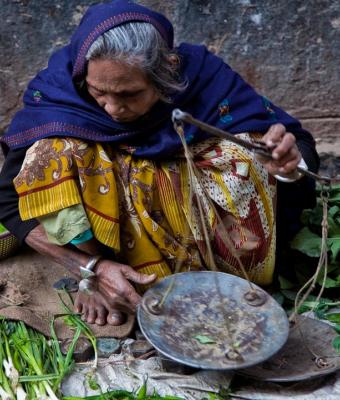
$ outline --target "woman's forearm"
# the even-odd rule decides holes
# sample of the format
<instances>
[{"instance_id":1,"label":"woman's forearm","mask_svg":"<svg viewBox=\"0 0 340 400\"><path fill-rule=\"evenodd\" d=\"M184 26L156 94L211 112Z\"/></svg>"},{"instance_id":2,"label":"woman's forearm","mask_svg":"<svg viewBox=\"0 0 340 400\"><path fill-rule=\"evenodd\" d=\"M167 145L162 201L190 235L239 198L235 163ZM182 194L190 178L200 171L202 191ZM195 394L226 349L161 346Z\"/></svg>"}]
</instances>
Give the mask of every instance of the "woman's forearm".
<instances>
[{"instance_id":1,"label":"woman's forearm","mask_svg":"<svg viewBox=\"0 0 340 400\"><path fill-rule=\"evenodd\" d=\"M46 234L42 225L37 225L26 237L25 242L32 248L41 254L46 255L50 257L56 262L64 267L70 272L79 278L80 278L80 266L86 265L89 259L89 255L80 251L76 249L74 250L69 248L65 246L60 246L50 243L47 238Z\"/></svg>"}]
</instances>

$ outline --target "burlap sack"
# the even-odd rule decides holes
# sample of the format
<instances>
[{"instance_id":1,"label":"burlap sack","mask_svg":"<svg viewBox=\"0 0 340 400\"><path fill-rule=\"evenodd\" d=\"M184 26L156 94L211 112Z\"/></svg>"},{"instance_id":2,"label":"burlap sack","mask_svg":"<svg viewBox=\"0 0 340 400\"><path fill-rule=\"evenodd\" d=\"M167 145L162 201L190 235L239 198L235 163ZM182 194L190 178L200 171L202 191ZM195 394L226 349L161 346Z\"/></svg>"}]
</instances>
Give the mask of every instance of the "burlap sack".
<instances>
[{"instance_id":1,"label":"burlap sack","mask_svg":"<svg viewBox=\"0 0 340 400\"><path fill-rule=\"evenodd\" d=\"M36 253L26 248L16 255L0 261L0 315L10 319L23 321L28 325L34 328L47 336L50 336L50 324L53 316L65 312L62 307L57 292L52 285L63 277L71 276L64 268L53 262L48 258ZM134 316L129 316L125 324L116 327L108 325L103 326L89 325L94 334L98 337L109 337L122 338L128 336L131 332L133 328L135 319ZM57 319L55 326L57 335L59 339L65 339L73 336L73 332L63 323L62 319Z\"/></svg>"}]
</instances>

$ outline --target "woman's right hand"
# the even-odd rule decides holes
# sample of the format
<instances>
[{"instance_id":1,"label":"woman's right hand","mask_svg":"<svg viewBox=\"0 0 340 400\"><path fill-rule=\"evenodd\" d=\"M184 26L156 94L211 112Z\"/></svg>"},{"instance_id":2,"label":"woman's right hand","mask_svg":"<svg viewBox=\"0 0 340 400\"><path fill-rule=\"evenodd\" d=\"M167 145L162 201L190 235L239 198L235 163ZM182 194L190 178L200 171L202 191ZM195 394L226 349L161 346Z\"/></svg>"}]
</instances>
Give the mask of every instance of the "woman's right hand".
<instances>
[{"instance_id":1,"label":"woman's right hand","mask_svg":"<svg viewBox=\"0 0 340 400\"><path fill-rule=\"evenodd\" d=\"M157 278L157 274L148 275L137 272L131 267L127 265L104 259L99 261L95 269L98 290L104 295L110 306L114 309L124 311L122 312L130 314L136 312L136 306L141 302L141 297L130 282L143 285L153 283Z\"/></svg>"}]
</instances>

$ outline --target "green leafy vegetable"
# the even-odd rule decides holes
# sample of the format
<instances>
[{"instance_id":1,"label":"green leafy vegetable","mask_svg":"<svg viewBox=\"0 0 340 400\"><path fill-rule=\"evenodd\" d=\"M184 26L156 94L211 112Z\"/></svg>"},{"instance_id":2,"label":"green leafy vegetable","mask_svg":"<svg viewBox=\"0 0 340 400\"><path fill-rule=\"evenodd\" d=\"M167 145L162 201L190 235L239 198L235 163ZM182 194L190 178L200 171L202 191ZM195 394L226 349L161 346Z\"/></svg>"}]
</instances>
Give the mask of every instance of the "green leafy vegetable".
<instances>
[{"instance_id":1,"label":"green leafy vegetable","mask_svg":"<svg viewBox=\"0 0 340 400\"><path fill-rule=\"evenodd\" d=\"M337 336L333 339L332 344L332 345L339 354L340 352L340 336Z\"/></svg>"},{"instance_id":2,"label":"green leafy vegetable","mask_svg":"<svg viewBox=\"0 0 340 400\"><path fill-rule=\"evenodd\" d=\"M321 237L311 231L308 227L305 227L296 235L291 243L292 248L300 251L310 257L319 257L321 250Z\"/></svg>"},{"instance_id":3,"label":"green leafy vegetable","mask_svg":"<svg viewBox=\"0 0 340 400\"><path fill-rule=\"evenodd\" d=\"M195 338L193 339L195 339L201 343L202 344L212 344L216 343L216 341L208 336L202 335L197 335L193 337Z\"/></svg>"},{"instance_id":4,"label":"green leafy vegetable","mask_svg":"<svg viewBox=\"0 0 340 400\"><path fill-rule=\"evenodd\" d=\"M281 290L288 290L294 288L295 285L287 279L280 275L278 278Z\"/></svg>"},{"instance_id":5,"label":"green leafy vegetable","mask_svg":"<svg viewBox=\"0 0 340 400\"><path fill-rule=\"evenodd\" d=\"M144 383L141 388L137 392L137 394L123 390L116 390L108 392L104 394L97 395L91 396L85 398L73 397L63 397L63 400L122 400L186 400L176 396L167 395L165 396L161 396L156 393L150 394L152 395L147 395L147 387Z\"/></svg>"},{"instance_id":6,"label":"green leafy vegetable","mask_svg":"<svg viewBox=\"0 0 340 400\"><path fill-rule=\"evenodd\" d=\"M325 315L325 319L327 319L327 320L338 324L339 322L340 324L340 313L330 313Z\"/></svg>"}]
</instances>

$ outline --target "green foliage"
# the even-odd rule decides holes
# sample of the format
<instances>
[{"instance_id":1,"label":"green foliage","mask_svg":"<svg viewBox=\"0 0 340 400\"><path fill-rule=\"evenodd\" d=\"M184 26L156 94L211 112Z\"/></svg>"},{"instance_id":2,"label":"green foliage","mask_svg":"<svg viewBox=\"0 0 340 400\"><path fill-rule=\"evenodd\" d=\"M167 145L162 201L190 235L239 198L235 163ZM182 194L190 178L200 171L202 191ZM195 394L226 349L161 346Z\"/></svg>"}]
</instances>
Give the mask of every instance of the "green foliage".
<instances>
[{"instance_id":1,"label":"green foliage","mask_svg":"<svg viewBox=\"0 0 340 400\"><path fill-rule=\"evenodd\" d=\"M0 234L7 231L7 230L0 222Z\"/></svg>"},{"instance_id":2,"label":"green foliage","mask_svg":"<svg viewBox=\"0 0 340 400\"><path fill-rule=\"evenodd\" d=\"M91 390L101 390L101 389L98 383L93 375L94 374L91 374L87 376L87 381L88 385Z\"/></svg>"},{"instance_id":3,"label":"green foliage","mask_svg":"<svg viewBox=\"0 0 340 400\"><path fill-rule=\"evenodd\" d=\"M330 313L326 315L325 314L325 319L326 319L331 322L333 322L337 324L340 324L340 313Z\"/></svg>"},{"instance_id":4,"label":"green foliage","mask_svg":"<svg viewBox=\"0 0 340 400\"><path fill-rule=\"evenodd\" d=\"M337 338L336 336L332 342L333 347L335 348L338 353L340 353L340 336L337 336Z\"/></svg>"},{"instance_id":5,"label":"green foliage","mask_svg":"<svg viewBox=\"0 0 340 400\"><path fill-rule=\"evenodd\" d=\"M165 396L161 396L156 393L149 395L147 393L147 386L145 382L141 387L136 393L130 392L123 390L116 390L105 393L98 395L90 396L85 398L73 397L63 397L63 400L186 400L176 396L167 395ZM214 393L210 392L203 398L200 400L226 400L230 399L230 393L229 389L223 389L218 393Z\"/></svg>"},{"instance_id":6,"label":"green foliage","mask_svg":"<svg viewBox=\"0 0 340 400\"><path fill-rule=\"evenodd\" d=\"M291 243L291 247L296 250L298 250L310 257L319 257L321 249L321 237L311 231L308 227L305 227L296 235Z\"/></svg>"},{"instance_id":7,"label":"green foliage","mask_svg":"<svg viewBox=\"0 0 340 400\"><path fill-rule=\"evenodd\" d=\"M321 197L319 197L315 208L311 210L304 210L302 217L302 222L304 226L300 232L296 235L291 244L292 248L301 252L310 257L320 257L321 241L321 227L323 215L323 209ZM329 251L331 264L339 264L340 255L340 183L331 187L329 191L328 206L328 216L327 220L328 224L328 233L327 244ZM318 189L319 195L321 192L321 188Z\"/></svg>"},{"instance_id":8,"label":"green foliage","mask_svg":"<svg viewBox=\"0 0 340 400\"><path fill-rule=\"evenodd\" d=\"M197 335L193 337L195 339L202 344L212 344L216 343L216 341L208 336L202 335Z\"/></svg>"},{"instance_id":9,"label":"green foliage","mask_svg":"<svg viewBox=\"0 0 340 400\"><path fill-rule=\"evenodd\" d=\"M2 362L0 368L0 383L7 393L11 391L16 394L20 390L27 395L30 400L46 398L58 400L56 394L59 390L54 390L53 385L60 375L57 357L49 343L44 336L30 328L27 328L23 322L9 322L4 319L0 319L0 359ZM10 371L6 369L6 365L10 365ZM13 399L18 397L10 396L9 399ZM5 378L7 374L7 383Z\"/></svg>"},{"instance_id":10,"label":"green foliage","mask_svg":"<svg viewBox=\"0 0 340 400\"><path fill-rule=\"evenodd\" d=\"M136 397L137 400L145 400L147 396L147 386L145 381L144 383L139 390Z\"/></svg>"},{"instance_id":11,"label":"green foliage","mask_svg":"<svg viewBox=\"0 0 340 400\"><path fill-rule=\"evenodd\" d=\"M63 400L122 400L185 400L179 397L173 396L161 396L156 393L147 396L146 388L146 384L143 384L141 388L135 393L123 390L116 390L105 393L98 395L90 396L85 398L73 397L63 397Z\"/></svg>"},{"instance_id":12,"label":"green foliage","mask_svg":"<svg viewBox=\"0 0 340 400\"><path fill-rule=\"evenodd\" d=\"M60 393L60 386L62 381L66 374L70 372L74 365L73 354L75 347L80 335L84 335L90 340L96 351L96 339L86 324L80 319L79 315L72 313L66 303L61 299L64 307L67 314L56 315L51 322L51 340L48 341L43 335L32 329L27 327L23 322L11 322L4 319L0 319L0 398L9 399L19 398L16 391L20 390L27 395L29 400L41 399L45 398L58 400ZM62 354L59 342L54 329L54 323L56 318L66 318L65 323L75 331L70 345L66 355ZM94 379L91 387L95 386Z\"/></svg>"},{"instance_id":13,"label":"green foliage","mask_svg":"<svg viewBox=\"0 0 340 400\"><path fill-rule=\"evenodd\" d=\"M307 282L314 272L321 253L322 231L323 207L320 187L318 187L318 193L317 204L314 209L304 210L301 220L304 226L302 228L294 238L290 244L291 250L287 265L293 266L294 274L290 273L289 280L285 277L279 276L278 281L280 289L279 293L285 298L278 298L284 306L292 307L295 298L298 290ZM317 287L314 289L317 294L322 285L325 289L326 296L335 297L335 304L337 301L338 293L335 289L340 288L340 183L331 187L328 192L324 192L323 195L328 197L328 214L327 218L328 228L328 236L326 241L328 252L328 256L327 277L324 276L325 272L322 268L317 279ZM329 304L333 300L325 299L321 299L320 303L316 305L313 303L313 296L310 297L301 308L299 312L313 309L316 314L321 316L329 306L325 306L324 301ZM314 304L313 307L309 305Z\"/></svg>"},{"instance_id":14,"label":"green foliage","mask_svg":"<svg viewBox=\"0 0 340 400\"><path fill-rule=\"evenodd\" d=\"M286 276L278 276L278 283L279 289L273 293L273 297L290 312L294 310L294 302L299 290L313 275L321 253L323 211L323 207L321 195L321 189L319 186L317 204L314 209L304 211L301 219L303 226L290 244L291 250L284 255L288 258L283 265L287 265L287 269L281 272ZM328 213L327 217L328 231L327 243L328 257L327 275L325 277L325 270L322 268L317 279L317 284L314 291L307 298L297 311L301 313L309 311L313 311L317 318L327 320L333 323L333 327L338 335L333 341L333 346L338 353L340 353L340 312L338 312L340 305L340 300L338 288L340 287L340 183L331 187L328 193L323 193L323 195L328 196ZM323 297L319 299L316 295L319 292L322 285L324 288Z\"/></svg>"},{"instance_id":15,"label":"green foliage","mask_svg":"<svg viewBox=\"0 0 340 400\"><path fill-rule=\"evenodd\" d=\"M220 393L208 393L208 397L205 397L201 400L227 400L231 399L232 391L230 388L220 388L222 389L218 392Z\"/></svg>"}]
</instances>

